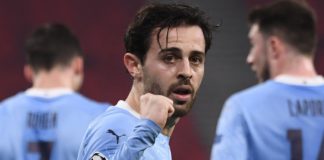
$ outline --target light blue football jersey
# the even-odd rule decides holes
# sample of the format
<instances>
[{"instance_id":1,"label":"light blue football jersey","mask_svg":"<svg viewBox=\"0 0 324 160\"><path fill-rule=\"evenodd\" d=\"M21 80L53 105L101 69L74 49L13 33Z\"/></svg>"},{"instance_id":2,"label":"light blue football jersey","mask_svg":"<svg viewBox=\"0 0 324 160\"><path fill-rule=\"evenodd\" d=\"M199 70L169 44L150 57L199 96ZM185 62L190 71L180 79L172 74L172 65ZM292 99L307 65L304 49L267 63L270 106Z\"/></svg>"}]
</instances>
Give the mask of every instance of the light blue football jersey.
<instances>
[{"instance_id":1,"label":"light blue football jersey","mask_svg":"<svg viewBox=\"0 0 324 160\"><path fill-rule=\"evenodd\" d=\"M106 110L105 113L96 118L90 125L83 140L79 153L78 160L100 159L101 160L171 160L171 153L169 145L169 137L165 136L161 134L161 128L153 121L146 119L141 119L138 113L137 113L124 101L119 101L117 105Z\"/></svg>"},{"instance_id":2,"label":"light blue football jersey","mask_svg":"<svg viewBox=\"0 0 324 160\"><path fill-rule=\"evenodd\" d=\"M315 160L324 158L324 87L323 78L317 79L316 84L312 84L306 81L298 83L294 83L288 78L282 77L275 80L269 80L263 83L233 95L226 102L217 126L215 139L212 150L212 160L236 160L240 159L265 160L285 160L294 159Z\"/></svg>"},{"instance_id":3,"label":"light blue football jersey","mask_svg":"<svg viewBox=\"0 0 324 160\"><path fill-rule=\"evenodd\" d=\"M0 103L0 159L13 160L14 160L15 157L14 156L15 153L12 145L10 141L10 131L11 131L10 127L13 127L10 125L6 123L10 120L9 119L6 108L1 105Z\"/></svg>"},{"instance_id":4,"label":"light blue football jersey","mask_svg":"<svg viewBox=\"0 0 324 160\"><path fill-rule=\"evenodd\" d=\"M61 160L77 160L78 150L85 132L90 122L97 116L105 111L110 104L107 104L95 102L77 93L70 91L59 90L52 92L51 91L47 92L32 89L25 92L18 93L18 94L3 101L1 104L0 114L5 115L0 118L0 159L3 160L11 159L18 160L38 160L42 159ZM49 96L45 94L50 93Z\"/></svg>"}]
</instances>

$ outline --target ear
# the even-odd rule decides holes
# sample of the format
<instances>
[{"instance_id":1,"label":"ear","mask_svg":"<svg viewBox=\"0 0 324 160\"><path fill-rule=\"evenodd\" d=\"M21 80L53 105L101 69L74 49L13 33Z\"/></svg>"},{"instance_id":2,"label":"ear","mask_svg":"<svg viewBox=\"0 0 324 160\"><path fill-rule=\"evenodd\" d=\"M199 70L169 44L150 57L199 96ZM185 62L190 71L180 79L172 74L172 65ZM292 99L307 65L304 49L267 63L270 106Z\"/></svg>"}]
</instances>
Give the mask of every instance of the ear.
<instances>
[{"instance_id":1,"label":"ear","mask_svg":"<svg viewBox=\"0 0 324 160\"><path fill-rule=\"evenodd\" d=\"M268 45L270 50L268 51L269 55L267 56L272 59L277 60L283 56L284 52L284 46L282 41L279 37L275 36L272 36L268 38L268 41L269 45Z\"/></svg>"},{"instance_id":2,"label":"ear","mask_svg":"<svg viewBox=\"0 0 324 160\"><path fill-rule=\"evenodd\" d=\"M72 67L74 70L75 74L79 75L83 75L84 73L84 62L82 57L79 56L75 57L72 61Z\"/></svg>"},{"instance_id":3,"label":"ear","mask_svg":"<svg viewBox=\"0 0 324 160\"><path fill-rule=\"evenodd\" d=\"M27 64L28 65L25 65L23 70L25 78L28 82L32 83L33 81L34 73L35 75L34 71L33 71L31 66Z\"/></svg>"},{"instance_id":4,"label":"ear","mask_svg":"<svg viewBox=\"0 0 324 160\"><path fill-rule=\"evenodd\" d=\"M124 64L126 68L130 74L134 79L136 78L140 78L142 73L142 65L139 58L133 54L131 53L125 53L124 57L123 58Z\"/></svg>"}]
</instances>

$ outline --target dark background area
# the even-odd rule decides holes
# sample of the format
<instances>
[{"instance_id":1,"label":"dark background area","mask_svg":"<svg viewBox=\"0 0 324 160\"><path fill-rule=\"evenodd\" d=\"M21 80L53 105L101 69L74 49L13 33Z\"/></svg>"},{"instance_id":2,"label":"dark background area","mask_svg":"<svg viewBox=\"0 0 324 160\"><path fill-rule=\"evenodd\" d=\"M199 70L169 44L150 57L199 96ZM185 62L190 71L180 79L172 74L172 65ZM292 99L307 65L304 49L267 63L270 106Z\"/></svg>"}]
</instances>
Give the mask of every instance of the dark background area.
<instances>
[{"instance_id":1,"label":"dark background area","mask_svg":"<svg viewBox=\"0 0 324 160\"><path fill-rule=\"evenodd\" d=\"M28 88L32 85L26 81L23 76L24 54L23 48L25 39L33 29L46 22L60 22L66 24L79 37L85 52L85 81L80 93L99 101L107 101L114 104L120 99L125 99L129 91L131 84L130 76L126 73L122 61L122 57L124 53L123 36L128 24L131 20L139 7L148 2L143 0L95 0L89 1L81 0L58 0L54 1L34 0L25 1L21 0L6 1L0 0L0 101ZM208 159L218 117L225 99L235 92L256 84L255 76L244 62L249 50L249 43L247 38L248 28L246 20L247 12L252 6L271 1L268 0L187 0L186 3L195 5L206 11L214 23L222 22L222 28L214 33L213 45L208 53L205 69L205 77L196 102L191 113L179 122L171 139L171 147L174 160L203 160ZM319 41L317 53L315 61L318 72L324 75L324 33L324 1L316 0L309 0L310 5L314 7L317 12ZM164 3L168 0L159 0Z\"/></svg>"}]
</instances>

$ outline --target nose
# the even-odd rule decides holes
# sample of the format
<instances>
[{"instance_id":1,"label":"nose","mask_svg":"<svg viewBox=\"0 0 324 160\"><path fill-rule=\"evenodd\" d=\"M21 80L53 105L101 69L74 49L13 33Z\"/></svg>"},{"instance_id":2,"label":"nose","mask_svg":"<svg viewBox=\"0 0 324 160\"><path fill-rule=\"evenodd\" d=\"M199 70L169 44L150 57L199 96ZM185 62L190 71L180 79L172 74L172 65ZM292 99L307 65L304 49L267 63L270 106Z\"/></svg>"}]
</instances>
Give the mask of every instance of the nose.
<instances>
[{"instance_id":1,"label":"nose","mask_svg":"<svg viewBox=\"0 0 324 160\"><path fill-rule=\"evenodd\" d=\"M192 68L190 64L189 60L183 60L182 63L179 64L179 68L178 77L177 75L178 79L187 80L185 81L190 81L190 79L191 79L193 75L192 74Z\"/></svg>"}]
</instances>

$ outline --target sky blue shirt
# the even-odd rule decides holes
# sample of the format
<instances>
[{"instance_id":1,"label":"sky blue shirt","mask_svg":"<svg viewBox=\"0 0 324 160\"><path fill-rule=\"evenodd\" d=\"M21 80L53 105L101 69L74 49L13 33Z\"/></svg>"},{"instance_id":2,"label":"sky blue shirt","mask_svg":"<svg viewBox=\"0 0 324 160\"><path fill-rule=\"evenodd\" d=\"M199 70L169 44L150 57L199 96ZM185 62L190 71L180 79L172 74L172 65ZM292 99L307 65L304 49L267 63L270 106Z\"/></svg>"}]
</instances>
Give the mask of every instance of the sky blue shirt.
<instances>
[{"instance_id":1,"label":"sky blue shirt","mask_svg":"<svg viewBox=\"0 0 324 160\"><path fill-rule=\"evenodd\" d=\"M323 137L324 129L324 84L322 79L316 84L310 84L306 81L299 83L292 83L291 78L287 77L283 77L276 80L271 80L240 92L232 96L226 101L217 126L215 139L213 144L211 160L251 159L256 160L280 160L297 159L314 160L324 155L324 141Z\"/></svg>"},{"instance_id":2,"label":"sky blue shirt","mask_svg":"<svg viewBox=\"0 0 324 160\"><path fill-rule=\"evenodd\" d=\"M42 158L56 160L73 160L77 159L78 150L80 146L84 133L90 122L98 115L106 110L109 105L95 102L73 91L63 90L50 91L48 92L32 89L16 95L5 100L1 103L0 114L0 160L8 160L12 159L17 160L38 160Z\"/></svg>"},{"instance_id":3,"label":"sky blue shirt","mask_svg":"<svg viewBox=\"0 0 324 160\"><path fill-rule=\"evenodd\" d=\"M169 137L165 136L160 133L161 129L157 124L150 120L146 119L141 119L138 113L136 113L125 101L119 101L117 105L106 110L105 113L96 118L90 125L83 140L79 153L78 160L89 160L95 155L100 155L101 159L118 160L171 160L171 153L169 145Z\"/></svg>"},{"instance_id":4,"label":"sky blue shirt","mask_svg":"<svg viewBox=\"0 0 324 160\"><path fill-rule=\"evenodd\" d=\"M12 125L8 125L7 122L9 121L7 111L4 106L0 104L0 159L13 160L14 160L14 154L15 154L9 138L10 134L9 132L10 130L10 126Z\"/></svg>"}]
</instances>

